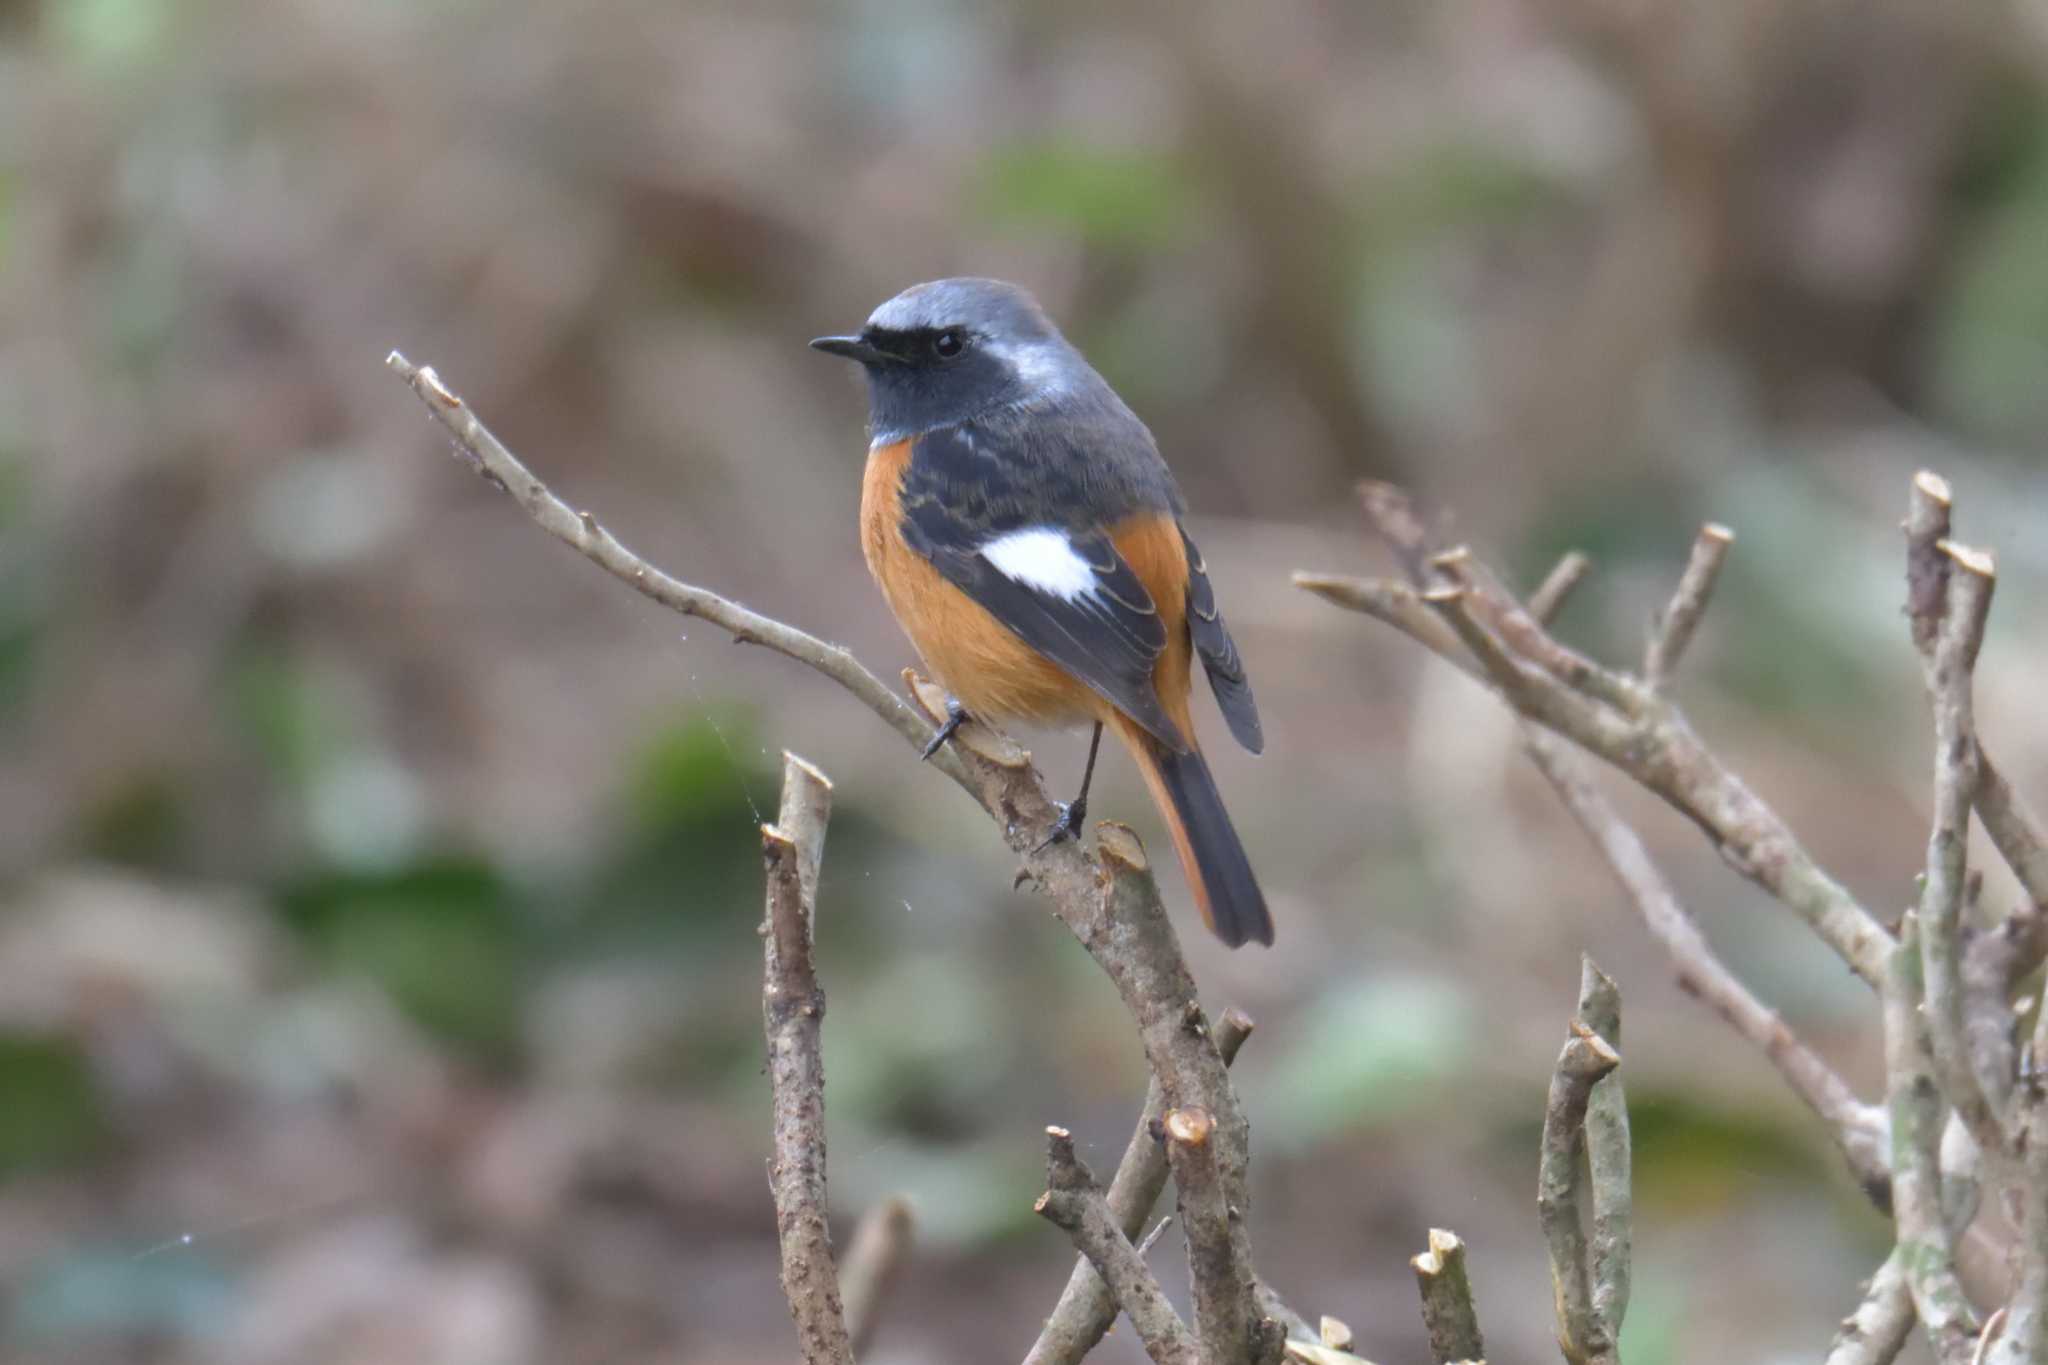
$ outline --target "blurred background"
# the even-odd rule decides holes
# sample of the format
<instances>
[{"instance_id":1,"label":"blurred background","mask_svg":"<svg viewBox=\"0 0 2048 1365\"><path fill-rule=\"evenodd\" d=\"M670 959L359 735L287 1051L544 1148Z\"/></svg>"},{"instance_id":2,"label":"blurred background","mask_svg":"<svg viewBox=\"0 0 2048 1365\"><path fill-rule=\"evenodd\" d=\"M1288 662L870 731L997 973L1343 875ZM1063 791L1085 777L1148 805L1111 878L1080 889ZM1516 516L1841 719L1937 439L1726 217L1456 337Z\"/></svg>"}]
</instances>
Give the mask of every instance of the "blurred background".
<instances>
[{"instance_id":1,"label":"blurred background","mask_svg":"<svg viewBox=\"0 0 2048 1365\"><path fill-rule=\"evenodd\" d=\"M1622 983L1638 1168L1633 1363L1814 1359L1891 1238L1770 1068L1686 996L1482 695L1391 633L1292 591L1289 570L1382 571L1351 494L1363 475L1415 487L1526 587L1572 545L1597 559L1560 632L1612 661L1632 661L1702 519L1728 522L1738 545L1680 689L1700 728L1881 916L1905 905L1924 852L1928 729L1903 619L1897 519L1917 466L1956 480L1961 534L2003 556L1979 706L2009 774L2048 801L2039 436L2048 394L2048 8L1888 0L1553 0L989 7L948 0L370 4L320 0L5 0L0 27L0 1360L30 1362L787 1362L795 1341L776 1286L759 1024L756 835L786 746L838 781L822 906L834 1204L845 1219L899 1191L919 1213L917 1249L868 1359L886 1364L1017 1358L1067 1275L1066 1243L1032 1216L1047 1122L1072 1126L1099 1170L1115 1163L1144 1084L1115 996L1011 873L982 816L854 703L798 666L651 607L570 554L467 472L382 358L393 346L437 367L538 471L660 565L849 645L886 677L912 659L862 570L854 533L865 399L850 368L804 349L913 281L971 271L1024 281L1152 426L1175 467L1266 716L1266 755L1238 753L1203 705L1221 779L1280 921L1270 953L1189 941L1208 998L1261 1021L1238 1067L1256 1133L1254 1232L1265 1272L1305 1311L1343 1316L1373 1359L1422 1358L1409 1257L1434 1223L1464 1235L1496 1359L1546 1359L1554 1349L1533 1196L1540 1103L1588 948ZM1862 987L1665 810L1624 794L1713 939L1740 972L1871 1095L1875 1012ZM1120 757L1099 781L1092 813L1159 829ZM1058 789L1078 776L1081 737L1027 735ZM1126 1330L1099 1357L1141 1359Z\"/></svg>"}]
</instances>

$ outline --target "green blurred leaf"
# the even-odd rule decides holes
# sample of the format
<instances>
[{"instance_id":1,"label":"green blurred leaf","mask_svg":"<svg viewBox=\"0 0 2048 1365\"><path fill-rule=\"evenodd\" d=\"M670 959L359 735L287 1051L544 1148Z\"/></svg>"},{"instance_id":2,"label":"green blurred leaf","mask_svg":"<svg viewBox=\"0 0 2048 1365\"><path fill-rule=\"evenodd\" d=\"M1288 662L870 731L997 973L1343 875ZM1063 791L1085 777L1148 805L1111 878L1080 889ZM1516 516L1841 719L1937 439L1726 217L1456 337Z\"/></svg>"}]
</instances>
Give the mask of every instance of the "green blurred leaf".
<instances>
[{"instance_id":1,"label":"green blurred leaf","mask_svg":"<svg viewBox=\"0 0 2048 1365\"><path fill-rule=\"evenodd\" d=\"M187 834L186 793L175 777L165 771L130 774L125 782L86 811L82 819L79 840L83 852L93 859L144 867L172 866ZM4 662L4 640L0 640L0 662Z\"/></svg>"},{"instance_id":2,"label":"green blurred leaf","mask_svg":"<svg viewBox=\"0 0 2048 1365\"><path fill-rule=\"evenodd\" d=\"M429 1030L497 1059L514 1052L536 943L532 920L521 900L487 865L472 859L442 856L387 873L347 873L318 876L284 892L277 900L283 917L340 966L374 978L408 1014Z\"/></svg>"},{"instance_id":3,"label":"green blurred leaf","mask_svg":"<svg viewBox=\"0 0 2048 1365\"><path fill-rule=\"evenodd\" d=\"M243 652L231 665L225 699L231 718L240 730L252 737L268 763L293 784L302 786L346 742L341 716L310 673L288 657L270 650L258 648Z\"/></svg>"},{"instance_id":4,"label":"green blurred leaf","mask_svg":"<svg viewBox=\"0 0 2048 1365\"><path fill-rule=\"evenodd\" d=\"M1271 1074L1251 1082L1263 1132L1272 1133L1283 1146L1317 1141L1358 1126L1387 1121L1433 1102L1436 1088L1465 1071L1473 1046L1465 991L1450 981L1414 976L1377 978L1321 996L1308 1010Z\"/></svg>"},{"instance_id":5,"label":"green blurred leaf","mask_svg":"<svg viewBox=\"0 0 2048 1365\"><path fill-rule=\"evenodd\" d=\"M1631 1082L1628 1095L1637 1207L1658 1209L1660 1216L1679 1217L1695 1212L1718 1211L1741 1192L1773 1181L1790 1180L1801 1185L1824 1184L1837 1175L1836 1166L1807 1131L1790 1127L1771 1111L1744 1111L1671 1091L1646 1091L1640 1083Z\"/></svg>"},{"instance_id":6,"label":"green blurred leaf","mask_svg":"<svg viewBox=\"0 0 2048 1365\"><path fill-rule=\"evenodd\" d=\"M1370 179L1358 199L1358 214L1371 250L1395 249L1460 229L1510 223L1563 200L1563 188L1553 178L1495 145L1459 140L1432 144Z\"/></svg>"},{"instance_id":7,"label":"green blurred leaf","mask_svg":"<svg viewBox=\"0 0 2048 1365\"><path fill-rule=\"evenodd\" d=\"M148 58L160 48L169 28L170 0L57 0L46 8L52 33L74 59L92 66L123 66Z\"/></svg>"},{"instance_id":8,"label":"green blurred leaf","mask_svg":"<svg viewBox=\"0 0 2048 1365\"><path fill-rule=\"evenodd\" d=\"M1098 244L1126 247L1158 247L1182 237L1200 199L1196 186L1174 160L1162 154L1109 150L1073 142L1018 143L996 151L984 164L972 190L973 211L989 222L1006 226L1048 227L1075 234Z\"/></svg>"},{"instance_id":9,"label":"green blurred leaf","mask_svg":"<svg viewBox=\"0 0 2048 1365\"><path fill-rule=\"evenodd\" d=\"M95 1092L89 1064L80 1051L67 1040L17 1034L0 1034L0 1177L26 1169L76 1163L95 1155L107 1136L106 1121Z\"/></svg>"},{"instance_id":10,"label":"green blurred leaf","mask_svg":"<svg viewBox=\"0 0 2048 1365\"><path fill-rule=\"evenodd\" d=\"M772 818L776 773L762 761L752 712L740 706L724 705L699 709L653 735L635 764L628 786L631 815L642 828L651 829L716 822L730 824L736 816Z\"/></svg>"},{"instance_id":11,"label":"green blurred leaf","mask_svg":"<svg viewBox=\"0 0 2048 1365\"><path fill-rule=\"evenodd\" d=\"M2048 236L2048 138L2037 137L2001 193L1994 196L1961 248L1948 294L1938 307L1933 337L1933 384L1941 405L1958 420L1991 437L2031 442L2048 418L2048 386L2040 382L2048 369L2048 255L2039 246Z\"/></svg>"}]
</instances>

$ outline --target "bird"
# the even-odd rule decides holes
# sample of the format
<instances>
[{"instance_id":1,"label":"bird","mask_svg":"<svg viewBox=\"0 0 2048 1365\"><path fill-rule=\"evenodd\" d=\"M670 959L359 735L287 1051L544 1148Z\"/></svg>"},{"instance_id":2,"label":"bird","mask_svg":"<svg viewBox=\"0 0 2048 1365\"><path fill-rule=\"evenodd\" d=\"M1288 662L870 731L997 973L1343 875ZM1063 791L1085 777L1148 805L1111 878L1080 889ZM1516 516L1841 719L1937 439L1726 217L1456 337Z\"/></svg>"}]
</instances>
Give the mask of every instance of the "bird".
<instances>
[{"instance_id":1,"label":"bird","mask_svg":"<svg viewBox=\"0 0 2048 1365\"><path fill-rule=\"evenodd\" d=\"M1094 724L1081 785L1039 848L1079 834L1105 726L1129 750L1167 826L1206 926L1229 947L1274 941L1269 909L1197 740L1191 712L1193 663L1199 660L1230 734L1253 754L1263 749L1262 727L1244 664L1218 607L1204 559L1182 523L1186 505L1149 429L1059 330L1025 288L990 278L950 278L914 285L877 307L857 334L818 337L812 348L858 362L866 374L870 411L860 516L862 554L896 620L949 697L946 717L924 752L928 759L968 719L1056 726Z\"/></svg>"}]
</instances>

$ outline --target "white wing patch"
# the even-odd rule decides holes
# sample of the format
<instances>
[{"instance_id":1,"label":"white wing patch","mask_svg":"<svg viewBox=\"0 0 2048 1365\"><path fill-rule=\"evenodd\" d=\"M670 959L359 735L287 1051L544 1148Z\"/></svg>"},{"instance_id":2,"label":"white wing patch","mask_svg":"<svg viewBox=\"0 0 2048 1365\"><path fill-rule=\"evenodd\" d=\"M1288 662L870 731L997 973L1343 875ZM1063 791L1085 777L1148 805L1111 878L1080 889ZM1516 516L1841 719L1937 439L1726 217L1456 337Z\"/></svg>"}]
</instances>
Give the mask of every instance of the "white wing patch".
<instances>
[{"instance_id":1,"label":"white wing patch","mask_svg":"<svg viewBox=\"0 0 2048 1365\"><path fill-rule=\"evenodd\" d=\"M1070 602L1092 594L1098 585L1094 568L1075 550L1064 533L1053 527L1030 527L1007 533L982 545L978 553L1006 577L1038 592Z\"/></svg>"}]
</instances>

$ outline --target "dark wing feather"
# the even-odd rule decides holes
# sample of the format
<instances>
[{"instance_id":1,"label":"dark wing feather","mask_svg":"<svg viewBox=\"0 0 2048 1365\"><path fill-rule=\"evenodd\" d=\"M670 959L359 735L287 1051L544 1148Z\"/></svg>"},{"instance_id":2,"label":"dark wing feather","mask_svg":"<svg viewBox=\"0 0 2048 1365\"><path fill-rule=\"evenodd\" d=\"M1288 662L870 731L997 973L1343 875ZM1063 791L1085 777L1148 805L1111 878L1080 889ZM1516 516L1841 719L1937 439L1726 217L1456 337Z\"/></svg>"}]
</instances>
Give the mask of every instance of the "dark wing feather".
<instances>
[{"instance_id":1,"label":"dark wing feather","mask_svg":"<svg viewBox=\"0 0 2048 1365\"><path fill-rule=\"evenodd\" d=\"M1084 683L1177 753L1190 747L1161 704L1153 679L1154 668L1166 645L1166 631L1148 591L1108 537L1100 532L1064 531L1069 544L1090 565L1095 589L1069 599L1039 591L1002 573L979 553L979 547L1008 532L1047 522L1010 496L1010 473L951 428L918 437L901 491L904 539L946 578L1027 643Z\"/></svg>"},{"instance_id":2,"label":"dark wing feather","mask_svg":"<svg viewBox=\"0 0 2048 1365\"><path fill-rule=\"evenodd\" d=\"M1245 749L1258 754L1263 748L1262 729L1255 702L1239 653L1220 614L1201 553L1182 529L1189 567L1188 609L1193 645L1203 664L1220 709L1233 735Z\"/></svg>"}]
</instances>

